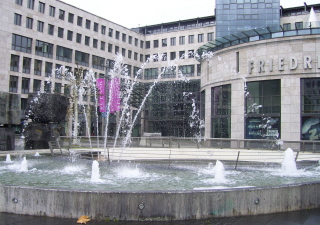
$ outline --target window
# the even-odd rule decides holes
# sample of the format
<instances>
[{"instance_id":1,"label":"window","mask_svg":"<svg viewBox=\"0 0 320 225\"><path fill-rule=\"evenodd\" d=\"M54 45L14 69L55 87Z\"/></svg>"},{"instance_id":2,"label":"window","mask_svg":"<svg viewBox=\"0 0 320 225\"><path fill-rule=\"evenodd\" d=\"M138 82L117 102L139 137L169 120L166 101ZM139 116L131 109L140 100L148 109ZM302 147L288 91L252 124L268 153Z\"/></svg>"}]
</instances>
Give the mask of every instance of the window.
<instances>
[{"instance_id":1,"label":"window","mask_svg":"<svg viewBox=\"0 0 320 225\"><path fill-rule=\"evenodd\" d=\"M207 34L207 41L213 41L214 37L214 33L212 32L211 32Z\"/></svg>"},{"instance_id":2,"label":"window","mask_svg":"<svg viewBox=\"0 0 320 225\"><path fill-rule=\"evenodd\" d=\"M86 26L84 26L88 29L90 29L91 25L91 21L87 19L86 20Z\"/></svg>"},{"instance_id":3,"label":"window","mask_svg":"<svg viewBox=\"0 0 320 225\"><path fill-rule=\"evenodd\" d=\"M56 68L54 72L55 74L55 78L62 79L61 74L61 69L62 65L60 64L56 64L56 67L54 68Z\"/></svg>"},{"instance_id":4,"label":"window","mask_svg":"<svg viewBox=\"0 0 320 225\"><path fill-rule=\"evenodd\" d=\"M22 7L23 0L15 0L15 2L17 5L21 5Z\"/></svg>"},{"instance_id":5,"label":"window","mask_svg":"<svg viewBox=\"0 0 320 225\"><path fill-rule=\"evenodd\" d=\"M55 17L55 7L51 6L49 6L49 15L53 17Z\"/></svg>"},{"instance_id":6,"label":"window","mask_svg":"<svg viewBox=\"0 0 320 225\"><path fill-rule=\"evenodd\" d=\"M70 86L66 84L64 86L64 94L66 95L70 95L71 91L70 90Z\"/></svg>"},{"instance_id":7,"label":"window","mask_svg":"<svg viewBox=\"0 0 320 225\"><path fill-rule=\"evenodd\" d=\"M141 40L140 43L140 48L144 48L144 41Z\"/></svg>"},{"instance_id":8,"label":"window","mask_svg":"<svg viewBox=\"0 0 320 225\"><path fill-rule=\"evenodd\" d=\"M23 57L23 68L22 72L25 73L30 74L31 64L31 58L25 57Z\"/></svg>"},{"instance_id":9,"label":"window","mask_svg":"<svg viewBox=\"0 0 320 225\"><path fill-rule=\"evenodd\" d=\"M140 62L143 62L143 54L140 54Z\"/></svg>"},{"instance_id":10,"label":"window","mask_svg":"<svg viewBox=\"0 0 320 225\"><path fill-rule=\"evenodd\" d=\"M204 42L204 34L198 34L198 40L199 44L200 42Z\"/></svg>"},{"instance_id":11,"label":"window","mask_svg":"<svg viewBox=\"0 0 320 225\"><path fill-rule=\"evenodd\" d=\"M39 6L38 11L41 13L45 13L45 3L41 2L39 2Z\"/></svg>"},{"instance_id":12,"label":"window","mask_svg":"<svg viewBox=\"0 0 320 225\"><path fill-rule=\"evenodd\" d=\"M60 27L58 27L58 37L63 38L64 29Z\"/></svg>"},{"instance_id":13,"label":"window","mask_svg":"<svg viewBox=\"0 0 320 225\"><path fill-rule=\"evenodd\" d=\"M33 27L33 19L28 17L26 19L26 28L32 29Z\"/></svg>"},{"instance_id":14,"label":"window","mask_svg":"<svg viewBox=\"0 0 320 225\"><path fill-rule=\"evenodd\" d=\"M188 58L194 58L194 50L189 50L188 53Z\"/></svg>"},{"instance_id":15,"label":"window","mask_svg":"<svg viewBox=\"0 0 320 225\"><path fill-rule=\"evenodd\" d=\"M50 35L54 35L54 25L48 24L48 34Z\"/></svg>"},{"instance_id":16,"label":"window","mask_svg":"<svg viewBox=\"0 0 320 225\"><path fill-rule=\"evenodd\" d=\"M166 39L162 39L162 47L166 47L167 45L167 39L165 38Z\"/></svg>"},{"instance_id":17,"label":"window","mask_svg":"<svg viewBox=\"0 0 320 225\"><path fill-rule=\"evenodd\" d=\"M115 46L115 54L119 53L119 46Z\"/></svg>"},{"instance_id":18,"label":"window","mask_svg":"<svg viewBox=\"0 0 320 225\"><path fill-rule=\"evenodd\" d=\"M82 34L77 33L76 40L77 43L81 43Z\"/></svg>"},{"instance_id":19,"label":"window","mask_svg":"<svg viewBox=\"0 0 320 225\"><path fill-rule=\"evenodd\" d=\"M295 25L296 29L303 29L303 22L296 22Z\"/></svg>"},{"instance_id":20,"label":"window","mask_svg":"<svg viewBox=\"0 0 320 225\"><path fill-rule=\"evenodd\" d=\"M100 49L104 51L105 49L105 42L103 41L101 41L101 45Z\"/></svg>"},{"instance_id":21,"label":"window","mask_svg":"<svg viewBox=\"0 0 320 225\"><path fill-rule=\"evenodd\" d=\"M182 65L184 66L179 66L179 71L182 71L180 72L184 75L182 76L191 77L195 75L194 72L194 67L195 69L194 65Z\"/></svg>"},{"instance_id":22,"label":"window","mask_svg":"<svg viewBox=\"0 0 320 225\"><path fill-rule=\"evenodd\" d=\"M291 23L285 23L287 24L283 24L283 30L286 31L291 30Z\"/></svg>"},{"instance_id":23,"label":"window","mask_svg":"<svg viewBox=\"0 0 320 225\"><path fill-rule=\"evenodd\" d=\"M12 92L17 93L18 85L18 77L16 76L12 76L11 74L9 84L9 92Z\"/></svg>"},{"instance_id":24,"label":"window","mask_svg":"<svg viewBox=\"0 0 320 225\"><path fill-rule=\"evenodd\" d=\"M118 41L120 37L120 32L118 31L116 31L116 37L115 37Z\"/></svg>"},{"instance_id":25,"label":"window","mask_svg":"<svg viewBox=\"0 0 320 225\"><path fill-rule=\"evenodd\" d=\"M162 79L163 78L175 78L176 76L176 66L172 66L174 67L162 67L161 70L162 71L164 72L161 74Z\"/></svg>"},{"instance_id":26,"label":"window","mask_svg":"<svg viewBox=\"0 0 320 225\"><path fill-rule=\"evenodd\" d=\"M172 60L176 59L176 52L170 52L170 60Z\"/></svg>"},{"instance_id":27,"label":"window","mask_svg":"<svg viewBox=\"0 0 320 225\"><path fill-rule=\"evenodd\" d=\"M68 29L67 36L67 40L72 41L73 37L73 32L69 30Z\"/></svg>"},{"instance_id":28,"label":"window","mask_svg":"<svg viewBox=\"0 0 320 225\"><path fill-rule=\"evenodd\" d=\"M108 32L109 37L112 37L113 35L113 29L109 28L109 34Z\"/></svg>"},{"instance_id":29,"label":"window","mask_svg":"<svg viewBox=\"0 0 320 225\"><path fill-rule=\"evenodd\" d=\"M104 70L105 62L105 58L100 57L98 56L92 55L92 64L93 68L100 69L100 70Z\"/></svg>"},{"instance_id":30,"label":"window","mask_svg":"<svg viewBox=\"0 0 320 225\"><path fill-rule=\"evenodd\" d=\"M176 38L174 37L170 39L170 42L171 46L175 46L176 44Z\"/></svg>"},{"instance_id":31,"label":"window","mask_svg":"<svg viewBox=\"0 0 320 225\"><path fill-rule=\"evenodd\" d=\"M129 44L132 44L132 40L133 40L132 36L129 36L129 42L128 40Z\"/></svg>"},{"instance_id":32,"label":"window","mask_svg":"<svg viewBox=\"0 0 320 225\"><path fill-rule=\"evenodd\" d=\"M44 86L44 92L47 93L51 93L51 82L49 81L45 81Z\"/></svg>"},{"instance_id":33,"label":"window","mask_svg":"<svg viewBox=\"0 0 320 225\"><path fill-rule=\"evenodd\" d=\"M112 53L112 48L113 48L112 44L108 44L108 52Z\"/></svg>"},{"instance_id":34,"label":"window","mask_svg":"<svg viewBox=\"0 0 320 225\"><path fill-rule=\"evenodd\" d=\"M82 52L78 51L75 51L75 62L76 62L80 65L87 66L88 68L89 64L89 56L91 56L87 53Z\"/></svg>"},{"instance_id":35,"label":"window","mask_svg":"<svg viewBox=\"0 0 320 225\"><path fill-rule=\"evenodd\" d=\"M55 83L54 89L54 93L61 93L61 89L62 85L61 83Z\"/></svg>"},{"instance_id":36,"label":"window","mask_svg":"<svg viewBox=\"0 0 320 225\"><path fill-rule=\"evenodd\" d=\"M70 13L68 15L68 21L69 23L73 23L74 19L74 14Z\"/></svg>"},{"instance_id":37,"label":"window","mask_svg":"<svg viewBox=\"0 0 320 225\"><path fill-rule=\"evenodd\" d=\"M97 32L98 32L98 30L99 24L95 22L94 23L94 31Z\"/></svg>"},{"instance_id":38,"label":"window","mask_svg":"<svg viewBox=\"0 0 320 225\"><path fill-rule=\"evenodd\" d=\"M101 26L101 34L105 35L106 33L106 26L102 25Z\"/></svg>"},{"instance_id":39,"label":"window","mask_svg":"<svg viewBox=\"0 0 320 225\"><path fill-rule=\"evenodd\" d=\"M37 26L37 31L39 32L43 32L44 28L44 22L40 21L38 21Z\"/></svg>"},{"instance_id":40,"label":"window","mask_svg":"<svg viewBox=\"0 0 320 225\"><path fill-rule=\"evenodd\" d=\"M32 39L27 37L22 36L14 34L12 36L12 50L20 51L22 52L31 53L32 41Z\"/></svg>"},{"instance_id":41,"label":"window","mask_svg":"<svg viewBox=\"0 0 320 225\"><path fill-rule=\"evenodd\" d=\"M21 91L22 93L27 94L29 93L30 79L28 78L24 78L24 77L22 78Z\"/></svg>"},{"instance_id":42,"label":"window","mask_svg":"<svg viewBox=\"0 0 320 225\"><path fill-rule=\"evenodd\" d=\"M134 45L137 46L138 46L138 40L139 39L135 38Z\"/></svg>"},{"instance_id":43,"label":"window","mask_svg":"<svg viewBox=\"0 0 320 225\"><path fill-rule=\"evenodd\" d=\"M77 24L78 26L82 26L82 24L83 18L79 16L77 18Z\"/></svg>"},{"instance_id":44,"label":"window","mask_svg":"<svg viewBox=\"0 0 320 225\"><path fill-rule=\"evenodd\" d=\"M33 10L34 8L34 4L35 0L28 0L27 8L28 6L28 8Z\"/></svg>"},{"instance_id":45,"label":"window","mask_svg":"<svg viewBox=\"0 0 320 225\"><path fill-rule=\"evenodd\" d=\"M126 42L126 34L122 33L122 41L125 42Z\"/></svg>"},{"instance_id":46,"label":"window","mask_svg":"<svg viewBox=\"0 0 320 225\"><path fill-rule=\"evenodd\" d=\"M162 61L167 61L167 53L163 53L162 56Z\"/></svg>"},{"instance_id":47,"label":"window","mask_svg":"<svg viewBox=\"0 0 320 225\"><path fill-rule=\"evenodd\" d=\"M65 11L60 9L59 10L59 19L64 20L65 16Z\"/></svg>"},{"instance_id":48,"label":"window","mask_svg":"<svg viewBox=\"0 0 320 225\"><path fill-rule=\"evenodd\" d=\"M40 91L41 89L41 80L34 79L33 82L33 92L35 93Z\"/></svg>"},{"instance_id":49,"label":"window","mask_svg":"<svg viewBox=\"0 0 320 225\"><path fill-rule=\"evenodd\" d=\"M133 72L134 76L138 78L139 79L141 79L141 71L143 70L138 67L133 66L135 67L133 67Z\"/></svg>"},{"instance_id":50,"label":"window","mask_svg":"<svg viewBox=\"0 0 320 225\"><path fill-rule=\"evenodd\" d=\"M159 46L159 40L154 40L153 43L154 41L153 45L154 43L154 48L158 48Z\"/></svg>"},{"instance_id":51,"label":"window","mask_svg":"<svg viewBox=\"0 0 320 225\"><path fill-rule=\"evenodd\" d=\"M131 59L132 57L132 51L130 50L128 50L128 58Z\"/></svg>"},{"instance_id":52,"label":"window","mask_svg":"<svg viewBox=\"0 0 320 225\"><path fill-rule=\"evenodd\" d=\"M53 64L49 62L46 62L45 67L45 75L46 77L50 77L52 74L52 72Z\"/></svg>"},{"instance_id":53,"label":"window","mask_svg":"<svg viewBox=\"0 0 320 225\"><path fill-rule=\"evenodd\" d=\"M138 60L138 53L136 52L134 52L134 60Z\"/></svg>"},{"instance_id":54,"label":"window","mask_svg":"<svg viewBox=\"0 0 320 225\"><path fill-rule=\"evenodd\" d=\"M72 49L66 48L61 46L57 46L56 59L59 60L67 62L71 62L72 60Z\"/></svg>"},{"instance_id":55,"label":"window","mask_svg":"<svg viewBox=\"0 0 320 225\"><path fill-rule=\"evenodd\" d=\"M211 122L212 126L211 137L216 138L230 138L231 134L231 99L231 85L229 84L230 85L217 86L212 88L211 91L211 96L212 101L211 106Z\"/></svg>"},{"instance_id":56,"label":"window","mask_svg":"<svg viewBox=\"0 0 320 225\"><path fill-rule=\"evenodd\" d=\"M179 45L184 45L185 43L185 36L180 36L179 39Z\"/></svg>"},{"instance_id":57,"label":"window","mask_svg":"<svg viewBox=\"0 0 320 225\"><path fill-rule=\"evenodd\" d=\"M126 53L126 49L124 48L122 48L122 56L125 57Z\"/></svg>"},{"instance_id":58,"label":"window","mask_svg":"<svg viewBox=\"0 0 320 225\"><path fill-rule=\"evenodd\" d=\"M150 55L145 55L145 61L149 61L150 59Z\"/></svg>"},{"instance_id":59,"label":"window","mask_svg":"<svg viewBox=\"0 0 320 225\"><path fill-rule=\"evenodd\" d=\"M145 80L156 79L158 78L158 68L148 68L150 69L145 69L144 72L144 78Z\"/></svg>"},{"instance_id":60,"label":"window","mask_svg":"<svg viewBox=\"0 0 320 225\"><path fill-rule=\"evenodd\" d=\"M41 76L42 65L42 61L40 60L35 59L34 64L34 74L36 75L40 75Z\"/></svg>"},{"instance_id":61,"label":"window","mask_svg":"<svg viewBox=\"0 0 320 225\"><path fill-rule=\"evenodd\" d=\"M189 35L188 38L188 42L189 44L194 43L194 35Z\"/></svg>"},{"instance_id":62,"label":"window","mask_svg":"<svg viewBox=\"0 0 320 225\"><path fill-rule=\"evenodd\" d=\"M201 76L201 64L197 64L197 76Z\"/></svg>"},{"instance_id":63,"label":"window","mask_svg":"<svg viewBox=\"0 0 320 225\"><path fill-rule=\"evenodd\" d=\"M15 12L14 17L14 24L17 25L21 26L21 22L22 16L20 14L16 14Z\"/></svg>"},{"instance_id":64,"label":"window","mask_svg":"<svg viewBox=\"0 0 320 225\"><path fill-rule=\"evenodd\" d=\"M146 41L146 49L149 49L150 47L150 41Z\"/></svg>"},{"instance_id":65,"label":"window","mask_svg":"<svg viewBox=\"0 0 320 225\"><path fill-rule=\"evenodd\" d=\"M98 40L97 39L93 39L93 47L96 48L97 48L98 44Z\"/></svg>"},{"instance_id":66,"label":"window","mask_svg":"<svg viewBox=\"0 0 320 225\"><path fill-rule=\"evenodd\" d=\"M184 59L185 57L185 51L179 51L179 57L180 59Z\"/></svg>"},{"instance_id":67,"label":"window","mask_svg":"<svg viewBox=\"0 0 320 225\"><path fill-rule=\"evenodd\" d=\"M19 56L17 55L11 55L10 69L11 71L15 71L18 72L19 70Z\"/></svg>"},{"instance_id":68,"label":"window","mask_svg":"<svg viewBox=\"0 0 320 225\"><path fill-rule=\"evenodd\" d=\"M86 36L85 37L85 45L89 46L90 44L90 37Z\"/></svg>"}]
</instances>

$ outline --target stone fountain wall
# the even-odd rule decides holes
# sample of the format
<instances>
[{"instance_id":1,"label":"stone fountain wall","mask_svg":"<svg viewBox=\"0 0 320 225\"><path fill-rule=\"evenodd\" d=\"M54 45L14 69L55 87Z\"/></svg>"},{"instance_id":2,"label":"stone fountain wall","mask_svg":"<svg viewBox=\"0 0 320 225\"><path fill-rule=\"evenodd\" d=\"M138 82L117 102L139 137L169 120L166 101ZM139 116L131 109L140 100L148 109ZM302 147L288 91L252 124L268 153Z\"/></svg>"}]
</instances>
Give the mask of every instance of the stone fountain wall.
<instances>
[{"instance_id":1,"label":"stone fountain wall","mask_svg":"<svg viewBox=\"0 0 320 225\"><path fill-rule=\"evenodd\" d=\"M273 213L315 208L320 207L320 182L314 182L312 183L307 183L267 187L245 188L238 188L217 190L197 191L177 191L155 192L118 192L96 191L62 190L56 189L10 186L0 185L0 212L4 212L29 215L69 218L77 218L82 215L86 215L94 219L141 220L177 220L202 219L216 217L226 217L263 214Z\"/></svg>"}]
</instances>

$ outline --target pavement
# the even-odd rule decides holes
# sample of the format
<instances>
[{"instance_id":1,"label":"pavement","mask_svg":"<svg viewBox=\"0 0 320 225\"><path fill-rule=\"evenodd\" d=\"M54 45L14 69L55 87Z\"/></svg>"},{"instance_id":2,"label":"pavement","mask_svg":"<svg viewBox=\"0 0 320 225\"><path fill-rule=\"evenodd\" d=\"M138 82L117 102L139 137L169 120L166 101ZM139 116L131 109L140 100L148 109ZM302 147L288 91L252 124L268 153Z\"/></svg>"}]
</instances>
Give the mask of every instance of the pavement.
<instances>
[{"instance_id":1,"label":"pavement","mask_svg":"<svg viewBox=\"0 0 320 225\"><path fill-rule=\"evenodd\" d=\"M173 221L126 221L92 220L86 223L89 225L320 225L320 208L316 208L318 209L313 209L296 211L279 213L261 215L232 217L216 218L201 220ZM68 219L22 215L6 213L0 213L0 225L70 225L77 224L77 219Z\"/></svg>"}]
</instances>

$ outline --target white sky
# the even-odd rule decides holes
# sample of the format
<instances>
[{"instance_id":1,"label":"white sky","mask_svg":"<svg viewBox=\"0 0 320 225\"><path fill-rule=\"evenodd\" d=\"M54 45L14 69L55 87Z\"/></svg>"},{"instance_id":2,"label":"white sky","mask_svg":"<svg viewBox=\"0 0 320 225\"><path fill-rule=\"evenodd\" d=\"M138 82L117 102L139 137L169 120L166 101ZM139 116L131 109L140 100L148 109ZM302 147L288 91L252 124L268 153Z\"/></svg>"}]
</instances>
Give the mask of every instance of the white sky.
<instances>
[{"instance_id":1,"label":"white sky","mask_svg":"<svg viewBox=\"0 0 320 225\"><path fill-rule=\"evenodd\" d=\"M109 20L123 26L130 28L149 25L194 18L214 15L215 0L160 0L158 1L154 0L61 0L72 5ZM308 4L319 4L320 0L280 0L280 4L285 8L304 5L304 1Z\"/></svg>"}]
</instances>

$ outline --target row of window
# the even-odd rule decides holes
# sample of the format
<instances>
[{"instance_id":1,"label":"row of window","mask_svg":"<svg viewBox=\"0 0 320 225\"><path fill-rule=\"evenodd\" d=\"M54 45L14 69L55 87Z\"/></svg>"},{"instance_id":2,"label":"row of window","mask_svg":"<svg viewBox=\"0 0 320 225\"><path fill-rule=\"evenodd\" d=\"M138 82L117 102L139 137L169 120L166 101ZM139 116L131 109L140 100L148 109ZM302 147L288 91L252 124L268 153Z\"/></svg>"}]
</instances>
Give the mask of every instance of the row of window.
<instances>
[{"instance_id":1,"label":"row of window","mask_svg":"<svg viewBox=\"0 0 320 225\"><path fill-rule=\"evenodd\" d=\"M134 41L132 36L122 33L121 38L123 42L128 42L129 44L133 44L138 47L139 42L138 38L134 38ZM94 22L92 27L94 32L99 32L99 28L100 26L101 34L105 35L107 31L107 27L103 25L99 26L99 24L95 22ZM115 33L112 28L108 28L108 36L110 37L114 37L118 40L120 40L120 32L116 30ZM56 15L56 7L49 5L49 15L53 17L57 16ZM58 18L61 20L65 20L66 15L65 10L59 9ZM38 10L41 13L45 13L45 3L39 1L39 5ZM27 0L27 6L28 8L34 10L35 0ZM68 22L73 24L75 21L75 15L72 13L68 13ZM83 17L79 16L77 16L76 24L82 27L84 22L84 21ZM15 14L15 24L20 25L21 25L21 15L17 14ZM90 30L91 28L91 20L87 19L85 21L85 28ZM27 18L27 27L31 29L32 29L32 18L28 17ZM44 23L40 21L38 21L38 28L40 27L41 28L37 30L43 33L43 27ZM52 35L53 35L53 30L54 26L49 24L48 33ZM23 6L23 0L16 0L16 4ZM145 42L140 40L140 47L143 48L144 43ZM16 24L20 22L20 24ZM59 28L62 29L64 28ZM62 32L64 31L59 31Z\"/></svg>"},{"instance_id":2,"label":"row of window","mask_svg":"<svg viewBox=\"0 0 320 225\"><path fill-rule=\"evenodd\" d=\"M33 71L34 75L38 75L39 76L43 75L43 65L44 67L44 75L47 77L51 77L53 73L53 63L47 61L43 63L43 61L38 59L34 59L34 64ZM152 79L156 79L159 73L158 68L145 69L143 75L141 72L139 67L133 67L134 71L133 74L138 74L138 78L147 80ZM182 76L191 77L195 76L195 65L183 65L178 68ZM176 67L161 67L161 78L175 78L177 75ZM82 65L88 67L89 63L89 54L78 51L76 51L76 59L79 65ZM32 69L32 59L28 57L22 57L22 73L30 74ZM104 70L105 58L92 55L92 62L93 68L97 69ZM19 72L20 66L20 56L12 54L10 64L10 70L15 72ZM132 66L127 64L127 75L131 77L132 71ZM200 64L197 64L197 76L201 76L201 69ZM59 73L55 73L55 78L61 79L62 78ZM63 66L60 64L56 64L55 69L59 69ZM73 71L71 67L66 66L69 71ZM112 61L108 59L110 65Z\"/></svg>"},{"instance_id":3,"label":"row of window","mask_svg":"<svg viewBox=\"0 0 320 225\"><path fill-rule=\"evenodd\" d=\"M291 23L286 23L282 25L283 29L283 30L287 31L292 30ZM293 29L302 29L304 28L303 23L304 22L295 22L295 28Z\"/></svg>"},{"instance_id":4,"label":"row of window","mask_svg":"<svg viewBox=\"0 0 320 225\"><path fill-rule=\"evenodd\" d=\"M182 45L186 44L186 36L180 36L178 40L179 40L179 45ZM190 44L195 43L195 35L188 35L188 44ZM170 37L170 46L174 46L177 45L177 39L176 37L172 37L171 39ZM213 41L214 39L214 33L212 32L208 33L207 34L207 41ZM204 42L204 34L198 34L197 39L198 43ZM161 46L164 47L168 46L168 40L169 39L165 38L161 40ZM158 40L153 40L153 48L157 48L160 47L160 41ZM151 46L151 41L146 41L146 47L148 50Z\"/></svg>"},{"instance_id":5,"label":"row of window","mask_svg":"<svg viewBox=\"0 0 320 225\"><path fill-rule=\"evenodd\" d=\"M30 38L15 34L12 34L12 49L18 51L29 53L31 54L32 48L32 39ZM35 54L41 56L48 58L53 58L54 45L50 43L39 40L36 40L35 47ZM56 59L62 61L72 63L73 50L69 48L64 47L57 45L56 48ZM137 52L133 52L122 47L121 52L119 46L114 46L114 53L120 53L125 57L132 58L137 61L139 56L141 63L144 59L142 54L139 55ZM90 55L87 53L75 50L75 54L74 58L75 62L77 62L81 65L89 67L89 61ZM92 67L99 69L104 70L104 65L105 59L101 57L92 55ZM186 51L179 51L179 58L194 58L194 50L189 50L186 55ZM177 57L177 52L170 52L170 60L175 60ZM162 59L156 59L155 61L161 60L166 62L167 58L167 53L163 53ZM113 44L108 44L108 52L112 52L113 48ZM145 55L145 61L147 61L150 55Z\"/></svg>"}]
</instances>

